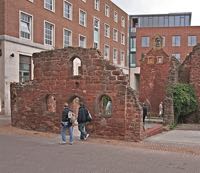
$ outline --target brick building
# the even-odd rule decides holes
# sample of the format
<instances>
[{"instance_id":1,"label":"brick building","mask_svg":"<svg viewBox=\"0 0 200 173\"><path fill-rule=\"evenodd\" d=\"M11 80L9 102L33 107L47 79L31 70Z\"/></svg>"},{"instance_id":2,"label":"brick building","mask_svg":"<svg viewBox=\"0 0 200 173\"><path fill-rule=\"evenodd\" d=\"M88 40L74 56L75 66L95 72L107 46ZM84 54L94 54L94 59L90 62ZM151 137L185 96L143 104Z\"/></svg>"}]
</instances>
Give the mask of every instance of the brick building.
<instances>
[{"instance_id":1,"label":"brick building","mask_svg":"<svg viewBox=\"0 0 200 173\"><path fill-rule=\"evenodd\" d=\"M140 68L140 61L147 53L147 52L151 50L153 42L153 38L157 35L162 36L163 46L163 50L170 56L175 56L181 63L185 59L187 55L191 52L193 47L200 41L200 26L191 26L191 13L171 13L167 14L152 14L144 15L130 15L129 20L129 34L130 38L129 39L130 45L129 49L130 53L130 81L132 88L139 90L140 73L141 69Z\"/></svg>"},{"instance_id":2,"label":"brick building","mask_svg":"<svg viewBox=\"0 0 200 173\"><path fill-rule=\"evenodd\" d=\"M33 73L33 65L31 56L35 52L52 49L62 48L70 46L89 48L96 48L100 50L106 59L123 69L124 73L128 73L127 49L128 17L127 13L122 10L109 0L21 0L17 1L7 0L1 0L0 3L0 79L0 113L5 113L6 115L10 115L10 82L23 82L34 78Z\"/></svg>"}]
</instances>

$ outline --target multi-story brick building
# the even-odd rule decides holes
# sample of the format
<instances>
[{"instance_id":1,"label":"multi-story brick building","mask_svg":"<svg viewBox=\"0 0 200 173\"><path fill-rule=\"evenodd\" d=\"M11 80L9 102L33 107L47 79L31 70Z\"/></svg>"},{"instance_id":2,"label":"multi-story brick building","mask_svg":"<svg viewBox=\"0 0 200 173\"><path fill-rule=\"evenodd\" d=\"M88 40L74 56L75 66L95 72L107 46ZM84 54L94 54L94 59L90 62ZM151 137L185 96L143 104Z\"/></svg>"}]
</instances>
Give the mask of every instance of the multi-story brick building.
<instances>
[{"instance_id":1,"label":"multi-story brick building","mask_svg":"<svg viewBox=\"0 0 200 173\"><path fill-rule=\"evenodd\" d=\"M168 13L170 14L148 15L131 15L129 19L129 23L130 47L129 46L130 54L130 82L132 87L137 90L139 86L140 72L140 61L142 57L144 57L147 52L152 49L153 38L157 35L162 36L163 45L163 50L170 56L174 56L182 62L188 54L192 51L192 47L196 45L200 40L200 26L191 26L191 13Z\"/></svg>"},{"instance_id":2,"label":"multi-story brick building","mask_svg":"<svg viewBox=\"0 0 200 173\"><path fill-rule=\"evenodd\" d=\"M0 113L10 114L10 82L23 82L27 80L33 79L33 66L31 57L34 52L38 52L49 49L62 48L70 46L89 48L97 48L102 52L102 56L123 69L124 73L128 73L128 65L127 56L128 48L127 44L128 24L128 15L111 1L109 0L20 0L16 1L8 0L0 0L0 82Z\"/></svg>"}]
</instances>

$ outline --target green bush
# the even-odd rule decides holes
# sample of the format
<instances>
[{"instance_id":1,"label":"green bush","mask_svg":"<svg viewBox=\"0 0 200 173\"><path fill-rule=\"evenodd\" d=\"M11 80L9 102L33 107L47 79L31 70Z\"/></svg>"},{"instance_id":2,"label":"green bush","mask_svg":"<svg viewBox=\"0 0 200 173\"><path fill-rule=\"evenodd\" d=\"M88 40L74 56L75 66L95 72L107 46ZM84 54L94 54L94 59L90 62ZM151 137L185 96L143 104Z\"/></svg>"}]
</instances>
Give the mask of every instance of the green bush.
<instances>
[{"instance_id":1,"label":"green bush","mask_svg":"<svg viewBox=\"0 0 200 173\"><path fill-rule=\"evenodd\" d=\"M170 92L173 96L174 108L174 113L176 118L175 121L177 123L185 116L190 114L191 113L195 112L197 110L198 104L193 87L192 86L188 84L183 84L179 83L170 87Z\"/></svg>"}]
</instances>

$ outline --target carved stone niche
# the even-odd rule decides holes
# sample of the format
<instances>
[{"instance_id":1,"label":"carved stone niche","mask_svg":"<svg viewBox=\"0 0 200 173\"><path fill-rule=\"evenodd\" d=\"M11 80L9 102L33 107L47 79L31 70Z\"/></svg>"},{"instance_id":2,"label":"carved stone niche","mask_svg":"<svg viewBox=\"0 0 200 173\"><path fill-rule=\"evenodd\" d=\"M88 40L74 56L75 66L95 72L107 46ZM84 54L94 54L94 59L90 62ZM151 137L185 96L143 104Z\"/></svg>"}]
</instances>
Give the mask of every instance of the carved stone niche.
<instances>
[{"instance_id":1,"label":"carved stone niche","mask_svg":"<svg viewBox=\"0 0 200 173\"><path fill-rule=\"evenodd\" d=\"M163 40L162 36L158 35L157 35L155 36L154 36L152 41L153 45L152 45L154 49L161 49L163 46Z\"/></svg>"},{"instance_id":2,"label":"carved stone niche","mask_svg":"<svg viewBox=\"0 0 200 173\"><path fill-rule=\"evenodd\" d=\"M163 56L157 56L157 64L163 64Z\"/></svg>"},{"instance_id":3,"label":"carved stone niche","mask_svg":"<svg viewBox=\"0 0 200 173\"><path fill-rule=\"evenodd\" d=\"M154 57L152 56L148 56L147 59L147 64L154 64Z\"/></svg>"}]
</instances>

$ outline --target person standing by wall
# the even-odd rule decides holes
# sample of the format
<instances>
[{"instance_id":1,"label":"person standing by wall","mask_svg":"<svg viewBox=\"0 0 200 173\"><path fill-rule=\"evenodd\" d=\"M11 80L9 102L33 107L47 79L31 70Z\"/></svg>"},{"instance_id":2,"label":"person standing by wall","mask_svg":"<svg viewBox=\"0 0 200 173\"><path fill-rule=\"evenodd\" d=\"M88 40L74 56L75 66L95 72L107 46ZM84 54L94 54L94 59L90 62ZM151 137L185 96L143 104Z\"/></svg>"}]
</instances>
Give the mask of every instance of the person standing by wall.
<instances>
[{"instance_id":1,"label":"person standing by wall","mask_svg":"<svg viewBox=\"0 0 200 173\"><path fill-rule=\"evenodd\" d=\"M143 110L143 123L145 123L145 118L147 115L147 111L148 113L147 107L145 103L143 103L143 108L142 106Z\"/></svg>"},{"instance_id":2,"label":"person standing by wall","mask_svg":"<svg viewBox=\"0 0 200 173\"><path fill-rule=\"evenodd\" d=\"M89 135L86 130L85 125L86 127L87 117L89 116L89 112L88 111L83 103L80 103L80 107L79 108L77 122L78 120L78 128L80 132L80 140L85 140L87 139Z\"/></svg>"},{"instance_id":3,"label":"person standing by wall","mask_svg":"<svg viewBox=\"0 0 200 173\"><path fill-rule=\"evenodd\" d=\"M159 117L163 117L163 102L161 101L159 105Z\"/></svg>"},{"instance_id":4,"label":"person standing by wall","mask_svg":"<svg viewBox=\"0 0 200 173\"><path fill-rule=\"evenodd\" d=\"M61 144L66 144L66 130L69 129L69 144L72 145L73 143L73 122L71 121L72 117L73 115L74 117L74 113L69 109L69 107L68 103L65 103L64 105L64 109L62 113L61 129L61 135L62 139Z\"/></svg>"}]
</instances>

